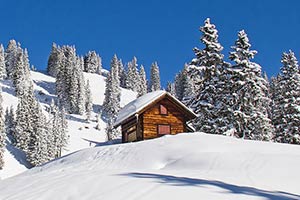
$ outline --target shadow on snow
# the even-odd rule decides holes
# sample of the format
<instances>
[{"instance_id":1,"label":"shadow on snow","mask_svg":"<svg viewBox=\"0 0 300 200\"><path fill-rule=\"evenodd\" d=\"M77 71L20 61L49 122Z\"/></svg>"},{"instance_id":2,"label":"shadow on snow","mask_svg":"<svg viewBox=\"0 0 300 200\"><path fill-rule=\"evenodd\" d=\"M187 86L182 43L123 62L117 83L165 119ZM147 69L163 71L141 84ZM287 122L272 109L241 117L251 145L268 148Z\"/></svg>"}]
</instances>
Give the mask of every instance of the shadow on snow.
<instances>
[{"instance_id":1,"label":"shadow on snow","mask_svg":"<svg viewBox=\"0 0 300 200\"><path fill-rule=\"evenodd\" d=\"M263 197L269 200L283 200L300 199L300 195L279 191L269 191L258 189L253 187L241 186L230 184L224 182L211 180L200 179L184 177L180 177L168 175L148 173L128 173L126 174L120 174L123 176L128 176L136 178L151 179L155 179L158 183L162 183L173 186L193 186L198 187L202 186L207 185L218 187L225 190L229 193L231 193L239 195L245 195L252 196Z\"/></svg>"}]
</instances>

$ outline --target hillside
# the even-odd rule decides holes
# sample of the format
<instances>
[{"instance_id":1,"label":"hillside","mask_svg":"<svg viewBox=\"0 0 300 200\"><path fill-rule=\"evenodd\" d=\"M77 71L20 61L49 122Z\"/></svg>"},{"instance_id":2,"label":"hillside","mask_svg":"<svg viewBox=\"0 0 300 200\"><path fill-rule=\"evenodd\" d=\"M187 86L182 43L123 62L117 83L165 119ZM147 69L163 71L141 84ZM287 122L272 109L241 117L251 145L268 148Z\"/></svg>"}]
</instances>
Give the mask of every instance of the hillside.
<instances>
[{"instance_id":1,"label":"hillside","mask_svg":"<svg viewBox=\"0 0 300 200\"><path fill-rule=\"evenodd\" d=\"M127 199L208 199L232 199L242 200L247 199L281 200L290 199L300 199L300 175L298 171L300 163L300 147L295 145L278 144L263 142L242 140L234 138L200 133L188 133L174 136L167 136L157 139L133 143L103 146L82 150L51 162L42 166L31 169L20 175L4 180L0 184L0 199L27 199L44 199L58 199L62 200L73 199L104 199L108 200Z\"/></svg>"},{"instance_id":2,"label":"hillside","mask_svg":"<svg viewBox=\"0 0 300 200\"><path fill-rule=\"evenodd\" d=\"M84 148L92 147L99 143L106 141L105 126L105 122L102 122L102 130L95 130L96 124L95 120L97 114L101 108L102 103L104 99L105 83L105 77L96 74L84 73L85 79L90 81L90 85L93 99L93 105L92 122L87 123L84 116L74 115L67 115L68 126L69 143L67 147L62 153L64 155L77 151ZM2 179L13 176L26 170L29 165L24 157L24 154L14 147L7 140L7 145L4 156L5 162L4 170L0 170L0 179ZM55 93L55 79L52 77L39 72L31 71L31 78L33 79L35 92L36 96L45 110L50 103L52 98L56 98ZM19 101L14 94L14 90L11 81L5 80L0 83L2 87L3 103L4 110L8 107L13 106L15 110ZM134 99L136 95L134 92L124 89L122 89L121 96L121 106L123 106ZM45 113L47 115L46 110Z\"/></svg>"}]
</instances>

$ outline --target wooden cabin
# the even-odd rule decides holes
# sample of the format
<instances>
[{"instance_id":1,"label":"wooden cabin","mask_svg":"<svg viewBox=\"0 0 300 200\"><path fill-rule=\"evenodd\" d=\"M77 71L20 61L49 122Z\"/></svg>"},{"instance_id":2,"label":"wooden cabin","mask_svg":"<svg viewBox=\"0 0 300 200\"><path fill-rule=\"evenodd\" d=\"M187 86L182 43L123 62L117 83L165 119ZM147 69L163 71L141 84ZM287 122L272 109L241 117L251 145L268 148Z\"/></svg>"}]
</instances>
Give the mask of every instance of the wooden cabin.
<instances>
[{"instance_id":1,"label":"wooden cabin","mask_svg":"<svg viewBox=\"0 0 300 200\"><path fill-rule=\"evenodd\" d=\"M191 127L187 125L187 122L195 118L196 114L194 113L188 108L178 100L166 91L156 91L144 95L131 102L121 109L114 125L115 128L121 125L122 131L122 142L131 142L155 138L168 134L172 134L171 135L184 132L190 132L194 130Z\"/></svg>"}]
</instances>

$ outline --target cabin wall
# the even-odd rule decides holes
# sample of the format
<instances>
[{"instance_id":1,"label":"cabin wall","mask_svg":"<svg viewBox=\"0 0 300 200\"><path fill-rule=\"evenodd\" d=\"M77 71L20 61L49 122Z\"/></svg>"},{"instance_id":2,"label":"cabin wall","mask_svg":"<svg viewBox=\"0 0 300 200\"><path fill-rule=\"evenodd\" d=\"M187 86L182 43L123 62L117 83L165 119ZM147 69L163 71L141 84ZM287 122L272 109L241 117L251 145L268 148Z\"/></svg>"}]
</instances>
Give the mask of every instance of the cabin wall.
<instances>
[{"instance_id":1,"label":"cabin wall","mask_svg":"<svg viewBox=\"0 0 300 200\"><path fill-rule=\"evenodd\" d=\"M142 131L143 131L142 122L142 118L143 117L139 116L138 121L136 117L133 118L126 123L124 124L122 124L122 142L131 142L143 140L143 136Z\"/></svg>"},{"instance_id":2,"label":"cabin wall","mask_svg":"<svg viewBox=\"0 0 300 200\"><path fill-rule=\"evenodd\" d=\"M144 130L143 131L143 138L146 139L150 139L155 138L160 136L162 135L158 135L158 126L159 124L164 125L170 125L171 127L171 134L175 134L183 132L187 131L186 130L185 124L184 117L180 111L176 108L172 102L167 99L164 99L152 106L151 108L144 112L142 117ZM161 104L165 106L166 107L168 111L168 115L162 115L161 116L159 107Z\"/></svg>"}]
</instances>

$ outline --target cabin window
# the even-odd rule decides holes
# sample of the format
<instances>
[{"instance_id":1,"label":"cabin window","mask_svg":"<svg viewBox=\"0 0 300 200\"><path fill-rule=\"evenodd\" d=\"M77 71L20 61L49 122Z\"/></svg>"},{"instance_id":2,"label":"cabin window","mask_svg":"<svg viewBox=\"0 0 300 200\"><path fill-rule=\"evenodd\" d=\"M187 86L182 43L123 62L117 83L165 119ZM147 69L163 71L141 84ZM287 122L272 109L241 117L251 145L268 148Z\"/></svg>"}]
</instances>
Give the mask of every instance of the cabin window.
<instances>
[{"instance_id":1,"label":"cabin window","mask_svg":"<svg viewBox=\"0 0 300 200\"><path fill-rule=\"evenodd\" d=\"M163 115L168 115L168 111L166 107L164 105L160 105L159 110L160 108L160 114Z\"/></svg>"},{"instance_id":2,"label":"cabin window","mask_svg":"<svg viewBox=\"0 0 300 200\"><path fill-rule=\"evenodd\" d=\"M158 135L172 134L171 133L171 126L169 125L158 125Z\"/></svg>"}]
</instances>

